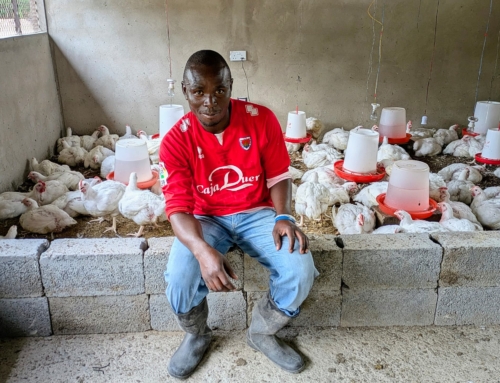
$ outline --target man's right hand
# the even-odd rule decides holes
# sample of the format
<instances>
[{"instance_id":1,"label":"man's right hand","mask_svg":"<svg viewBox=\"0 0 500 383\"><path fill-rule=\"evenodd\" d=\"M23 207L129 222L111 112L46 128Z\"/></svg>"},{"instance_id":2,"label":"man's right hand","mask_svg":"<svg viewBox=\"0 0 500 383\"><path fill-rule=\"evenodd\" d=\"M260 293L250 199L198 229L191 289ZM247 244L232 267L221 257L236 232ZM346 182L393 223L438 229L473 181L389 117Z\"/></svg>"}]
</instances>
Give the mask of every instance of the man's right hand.
<instances>
[{"instance_id":1,"label":"man's right hand","mask_svg":"<svg viewBox=\"0 0 500 383\"><path fill-rule=\"evenodd\" d=\"M238 278L225 257L215 249L208 246L202 254L198 254L197 258L199 262L202 276L208 288L213 291L220 292L227 292L235 290L235 287L229 278L230 277L237 280Z\"/></svg>"}]
</instances>

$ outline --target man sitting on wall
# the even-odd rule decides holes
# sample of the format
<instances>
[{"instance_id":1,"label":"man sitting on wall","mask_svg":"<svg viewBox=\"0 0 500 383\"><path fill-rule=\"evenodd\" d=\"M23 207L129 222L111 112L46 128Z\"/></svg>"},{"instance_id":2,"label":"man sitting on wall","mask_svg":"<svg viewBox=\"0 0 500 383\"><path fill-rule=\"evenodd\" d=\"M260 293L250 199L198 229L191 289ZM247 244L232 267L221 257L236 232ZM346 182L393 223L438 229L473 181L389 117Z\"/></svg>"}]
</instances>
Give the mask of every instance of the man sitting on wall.
<instances>
[{"instance_id":1,"label":"man sitting on wall","mask_svg":"<svg viewBox=\"0 0 500 383\"><path fill-rule=\"evenodd\" d=\"M261 352L280 367L289 372L298 373L304 368L304 362L299 354L274 335L299 313L299 307L307 296L317 274L308 245L308 238L296 225L291 212L291 181L288 169L290 162L277 118L268 108L230 98L233 81L229 67L223 57L215 51L204 50L194 53L188 60L183 74L182 90L191 110L164 136L160 151L160 159L168 173L167 183L163 187L166 203L166 212L176 236L169 258L164 278L168 284L166 294L180 327L187 333L180 346L171 358L168 367L169 374L181 380L191 375L201 360L212 338L212 331L207 325L208 308L206 298L209 291L226 292L236 290L230 278L238 279L224 256L231 246L236 245L259 262L270 271L270 290L262 300L255 304L247 337L249 346Z\"/></svg>"}]
</instances>

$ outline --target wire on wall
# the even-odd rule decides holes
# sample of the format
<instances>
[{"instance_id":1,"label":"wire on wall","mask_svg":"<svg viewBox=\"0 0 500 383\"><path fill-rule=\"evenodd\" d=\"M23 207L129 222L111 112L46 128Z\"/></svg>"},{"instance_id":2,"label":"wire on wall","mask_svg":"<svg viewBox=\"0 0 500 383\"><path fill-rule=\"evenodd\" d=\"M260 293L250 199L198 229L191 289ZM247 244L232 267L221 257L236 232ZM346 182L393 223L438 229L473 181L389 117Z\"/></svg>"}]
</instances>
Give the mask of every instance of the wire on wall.
<instances>
[{"instance_id":1,"label":"wire on wall","mask_svg":"<svg viewBox=\"0 0 500 383\"><path fill-rule=\"evenodd\" d=\"M483 46L481 55L477 81L476 88L475 99L475 103L477 103L478 96L478 92L479 84L482 68L483 58L485 50L486 42L488 34L490 19L492 12L492 8L493 0L490 0L490 6L488 18L486 26L486 30L484 34Z\"/></svg>"},{"instance_id":2,"label":"wire on wall","mask_svg":"<svg viewBox=\"0 0 500 383\"><path fill-rule=\"evenodd\" d=\"M432 74L434 60L435 56L435 52L437 36L438 17L439 11L439 5L440 1L438 0L437 1L435 20L434 37L434 38L432 54L430 65L429 75L428 80L426 92L425 106L424 115L425 117L427 114L427 110L428 100L429 90Z\"/></svg>"},{"instance_id":3,"label":"wire on wall","mask_svg":"<svg viewBox=\"0 0 500 383\"><path fill-rule=\"evenodd\" d=\"M377 93L378 83L380 71L382 52L382 39L384 28L383 21L384 23L385 5L385 1L384 1L382 9L382 20L380 21L373 17L371 13L370 14L370 9L375 1L376 0L373 0L369 6L367 12L370 18L381 25L380 35L379 38L379 47L378 51L379 55L378 60L378 64L374 93L374 103L378 102L377 101Z\"/></svg>"},{"instance_id":4,"label":"wire on wall","mask_svg":"<svg viewBox=\"0 0 500 383\"><path fill-rule=\"evenodd\" d=\"M366 93L365 102L368 101L368 96L369 82L372 72L373 68L373 56L375 40L375 20L372 16L372 44L369 58L368 69L366 85ZM375 0L374 13L375 15L376 13L377 2Z\"/></svg>"},{"instance_id":5,"label":"wire on wall","mask_svg":"<svg viewBox=\"0 0 500 383\"><path fill-rule=\"evenodd\" d=\"M495 64L492 76L490 83L490 89L488 99L488 101L491 101L492 90L494 81L497 75L497 67L499 54L500 40L500 29L498 35L497 40L497 44L496 55Z\"/></svg>"},{"instance_id":6,"label":"wire on wall","mask_svg":"<svg viewBox=\"0 0 500 383\"><path fill-rule=\"evenodd\" d=\"M250 102L249 90L248 85L248 79L245 68L244 67L243 61L241 61L243 71L244 71L245 76L246 80L247 92L248 101Z\"/></svg>"},{"instance_id":7,"label":"wire on wall","mask_svg":"<svg viewBox=\"0 0 500 383\"><path fill-rule=\"evenodd\" d=\"M170 37L169 28L168 9L168 0L165 0L165 9L166 17L167 37L168 52L169 66L169 78L172 78L172 62L170 48Z\"/></svg>"}]
</instances>

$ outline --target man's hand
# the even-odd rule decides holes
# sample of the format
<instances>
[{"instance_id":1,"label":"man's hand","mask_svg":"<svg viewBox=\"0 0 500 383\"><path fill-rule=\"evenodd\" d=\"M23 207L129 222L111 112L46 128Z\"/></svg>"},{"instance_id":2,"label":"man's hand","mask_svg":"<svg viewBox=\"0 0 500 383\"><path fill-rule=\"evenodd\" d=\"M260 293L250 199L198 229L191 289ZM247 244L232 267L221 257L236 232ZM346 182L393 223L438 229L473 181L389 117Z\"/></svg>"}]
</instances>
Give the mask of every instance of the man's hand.
<instances>
[{"instance_id":1,"label":"man's hand","mask_svg":"<svg viewBox=\"0 0 500 383\"><path fill-rule=\"evenodd\" d=\"M275 225L272 233L275 245L277 250L280 250L282 245L282 237L286 235L289 240L289 252L292 253L294 247L296 237L299 242L299 250L302 255L308 252L309 241L307 236L293 223L291 221L283 220L278 220Z\"/></svg>"},{"instance_id":2,"label":"man's hand","mask_svg":"<svg viewBox=\"0 0 500 383\"><path fill-rule=\"evenodd\" d=\"M202 255L197 256L200 266L202 277L210 290L218 292L228 292L236 289L229 278L230 277L237 280L238 278L225 257L218 251L210 247L208 247L203 253Z\"/></svg>"}]
</instances>

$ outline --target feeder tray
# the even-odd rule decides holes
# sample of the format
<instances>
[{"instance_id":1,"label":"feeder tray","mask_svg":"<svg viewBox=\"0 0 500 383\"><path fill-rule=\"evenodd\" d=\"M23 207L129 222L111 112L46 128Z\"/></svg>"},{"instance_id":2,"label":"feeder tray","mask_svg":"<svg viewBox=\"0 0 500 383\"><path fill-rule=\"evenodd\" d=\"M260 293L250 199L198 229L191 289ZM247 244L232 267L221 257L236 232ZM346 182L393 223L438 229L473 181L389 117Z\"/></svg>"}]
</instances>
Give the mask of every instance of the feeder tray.
<instances>
[{"instance_id":1,"label":"feeder tray","mask_svg":"<svg viewBox=\"0 0 500 383\"><path fill-rule=\"evenodd\" d=\"M437 202L430 198L429 199L429 206L427 210L421 211L407 211L413 219L423 219L431 217L437 209ZM394 216L394 213L399 210L405 210L403 209L396 209L389 206L385 204L385 199L386 193L382 193L376 197L376 201L377 201L379 205L379 209L384 213L388 215Z\"/></svg>"},{"instance_id":2,"label":"feeder tray","mask_svg":"<svg viewBox=\"0 0 500 383\"><path fill-rule=\"evenodd\" d=\"M406 133L406 136L403 138L389 138L388 136L388 143L391 144L403 144L408 143L412 136L410 133ZM382 143L384 137L382 136L379 137L379 142Z\"/></svg>"},{"instance_id":3,"label":"feeder tray","mask_svg":"<svg viewBox=\"0 0 500 383\"><path fill-rule=\"evenodd\" d=\"M156 139L160 138L160 134L158 133L157 133L153 135L152 134L151 139Z\"/></svg>"},{"instance_id":4,"label":"feeder tray","mask_svg":"<svg viewBox=\"0 0 500 383\"><path fill-rule=\"evenodd\" d=\"M482 157L482 153L477 153L475 156L475 160L479 162L487 164L492 165L500 166L500 159L493 159Z\"/></svg>"},{"instance_id":5,"label":"feeder tray","mask_svg":"<svg viewBox=\"0 0 500 383\"><path fill-rule=\"evenodd\" d=\"M285 135L285 133L283 133L284 140L287 142L292 143L307 143L311 140L312 136L311 133L307 133L305 138L290 138Z\"/></svg>"},{"instance_id":6,"label":"feeder tray","mask_svg":"<svg viewBox=\"0 0 500 383\"><path fill-rule=\"evenodd\" d=\"M479 133L477 133L470 131L465 127L462 130L462 136L466 136L468 135L474 137L479 135Z\"/></svg>"},{"instance_id":7,"label":"feeder tray","mask_svg":"<svg viewBox=\"0 0 500 383\"><path fill-rule=\"evenodd\" d=\"M153 176L151 180L139 182L137 183L137 187L141 189L148 189L153 186L156 182L158 180L159 176L158 172L154 170L151 171ZM106 179L109 180L114 180L114 171L112 171L107 175ZM127 186L128 182L124 184Z\"/></svg>"},{"instance_id":8,"label":"feeder tray","mask_svg":"<svg viewBox=\"0 0 500 383\"><path fill-rule=\"evenodd\" d=\"M359 183L366 183L375 182L380 180L384 178L386 174L385 169L382 165L377 164L377 169L375 173L358 173L349 171L343 168L344 160L341 160L334 163L334 170L337 176L341 178L349 181L353 181Z\"/></svg>"}]
</instances>

